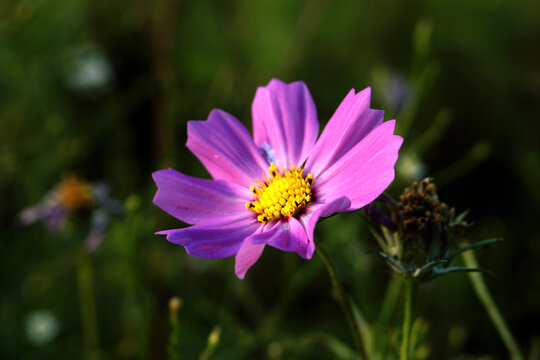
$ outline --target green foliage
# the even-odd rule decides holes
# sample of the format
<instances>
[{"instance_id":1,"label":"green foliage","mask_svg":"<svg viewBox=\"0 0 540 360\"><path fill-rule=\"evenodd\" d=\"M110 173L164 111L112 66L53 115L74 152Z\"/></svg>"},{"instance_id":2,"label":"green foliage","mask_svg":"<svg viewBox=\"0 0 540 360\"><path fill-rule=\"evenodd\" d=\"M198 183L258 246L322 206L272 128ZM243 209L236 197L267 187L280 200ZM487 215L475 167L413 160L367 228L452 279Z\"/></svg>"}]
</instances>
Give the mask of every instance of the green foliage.
<instances>
[{"instance_id":1,"label":"green foliage","mask_svg":"<svg viewBox=\"0 0 540 360\"><path fill-rule=\"evenodd\" d=\"M187 120L205 119L212 108L223 108L250 126L250 105L256 88L274 78L305 81L314 96L322 127L350 88L373 87L373 107L387 110L386 119L397 118L400 133L406 137L395 181L389 191L395 195L423 172L435 177L442 197L458 209L473 209L469 218L476 223L468 235L471 241L499 236L506 240L479 254L482 267L495 273L485 279L523 349L538 338L540 279L533 270L540 252L535 216L540 212L539 82L538 67L539 13L530 0L502 1L405 2L391 1L174 1L82 1L6 0L0 4L0 359L83 359L84 336L77 282L78 256L90 227L72 224L61 234L49 234L40 223L24 229L17 221L20 210L39 201L65 174L75 173L90 181L105 180L111 185L113 197L124 200L126 217L112 220L102 246L90 259L101 359L163 359L170 356L169 300L176 296L182 299L173 347L181 359L353 359L354 343L340 309L331 296L331 283L318 256L307 262L294 254L268 249L242 282L234 276L232 259L214 261L189 257L183 248L169 243L155 231L183 226L150 203L155 190L150 172L170 166L194 176L209 176L185 147ZM367 323L373 326L370 346L383 359L397 359L401 314L400 284L391 281L391 273L375 253L378 247L357 212L333 217L319 224L316 235L334 261L338 275ZM411 346L417 359L433 359L496 358L505 351L463 274L448 275L419 289L416 308L420 318L411 328ZM36 345L27 338L24 324L30 313L47 309L58 321L58 334L46 344ZM391 98L393 85L401 91Z\"/></svg>"}]
</instances>

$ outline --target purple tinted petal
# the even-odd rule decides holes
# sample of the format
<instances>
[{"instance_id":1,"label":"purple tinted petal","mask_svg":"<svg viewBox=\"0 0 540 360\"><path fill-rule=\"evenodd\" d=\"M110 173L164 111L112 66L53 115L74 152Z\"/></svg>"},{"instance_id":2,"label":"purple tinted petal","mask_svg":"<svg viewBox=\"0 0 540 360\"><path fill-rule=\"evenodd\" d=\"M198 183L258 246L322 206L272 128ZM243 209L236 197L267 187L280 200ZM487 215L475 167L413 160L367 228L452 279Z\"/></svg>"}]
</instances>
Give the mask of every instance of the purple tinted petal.
<instances>
[{"instance_id":1,"label":"purple tinted petal","mask_svg":"<svg viewBox=\"0 0 540 360\"><path fill-rule=\"evenodd\" d=\"M86 240L85 243L88 252L93 253L98 249L102 242L104 235L106 229L109 221L108 216L105 211L99 210L95 210L92 215L91 226L91 231Z\"/></svg>"},{"instance_id":2,"label":"purple tinted petal","mask_svg":"<svg viewBox=\"0 0 540 360\"><path fill-rule=\"evenodd\" d=\"M231 256L237 253L244 240L255 232L260 225L255 221L251 221L242 221L222 226L208 227L209 224L197 225L182 229L167 230L159 233L167 235L167 241L184 246L189 255L210 259L217 259Z\"/></svg>"},{"instance_id":3,"label":"purple tinted petal","mask_svg":"<svg viewBox=\"0 0 540 360\"><path fill-rule=\"evenodd\" d=\"M270 146L274 151L278 166L288 167L292 165L297 166L302 164L315 143L318 133L318 122L315 105L307 88L303 82L296 82L289 84L274 79L265 87L258 87L252 106L253 128L255 142L259 148Z\"/></svg>"},{"instance_id":4,"label":"purple tinted petal","mask_svg":"<svg viewBox=\"0 0 540 360\"><path fill-rule=\"evenodd\" d=\"M261 255L267 241L276 235L279 225L277 224L267 224L263 226L260 226L257 232L246 239L238 251L235 258L235 274L241 279L243 279L246 273L252 265L254 265Z\"/></svg>"},{"instance_id":5,"label":"purple tinted petal","mask_svg":"<svg viewBox=\"0 0 540 360\"><path fill-rule=\"evenodd\" d=\"M33 206L23 209L23 210L19 215L19 220L22 225L28 225L33 223L43 218L43 210L44 206L40 204Z\"/></svg>"},{"instance_id":6,"label":"purple tinted petal","mask_svg":"<svg viewBox=\"0 0 540 360\"><path fill-rule=\"evenodd\" d=\"M43 215L45 224L49 231L54 232L58 232L62 230L65 226L68 215L67 211L63 207L59 206L55 206L47 207Z\"/></svg>"},{"instance_id":7,"label":"purple tinted petal","mask_svg":"<svg viewBox=\"0 0 540 360\"><path fill-rule=\"evenodd\" d=\"M351 203L348 198L342 197L325 204L315 204L311 205L306 213L300 217L300 220L304 225L308 241L308 245L306 251L306 258L310 260L315 249L313 238L315 226L320 217L327 217L337 212L342 212L346 210L350 207Z\"/></svg>"},{"instance_id":8,"label":"purple tinted petal","mask_svg":"<svg viewBox=\"0 0 540 360\"><path fill-rule=\"evenodd\" d=\"M244 204L249 200L249 189L221 180L200 179L188 176L172 169L156 171L152 175L158 189L153 202L162 209L178 219L190 224L198 224L221 219L225 217L244 215L248 217L252 213L246 209Z\"/></svg>"},{"instance_id":9,"label":"purple tinted petal","mask_svg":"<svg viewBox=\"0 0 540 360\"><path fill-rule=\"evenodd\" d=\"M90 233L85 242L85 244L86 248L89 253L93 253L98 249L102 242L104 237L104 231L101 229L93 229Z\"/></svg>"},{"instance_id":10,"label":"purple tinted petal","mask_svg":"<svg viewBox=\"0 0 540 360\"><path fill-rule=\"evenodd\" d=\"M238 251L235 258L235 272L238 278L244 279L246 273L257 261L261 255L264 249L265 244L255 244L250 242L246 240L242 245Z\"/></svg>"},{"instance_id":11,"label":"purple tinted petal","mask_svg":"<svg viewBox=\"0 0 540 360\"><path fill-rule=\"evenodd\" d=\"M308 247L308 240L304 226L294 217L289 217L285 220L279 220L279 229L276 229L275 233L267 242L267 244L283 251L295 252L303 258L307 258L306 252Z\"/></svg>"},{"instance_id":12,"label":"purple tinted petal","mask_svg":"<svg viewBox=\"0 0 540 360\"><path fill-rule=\"evenodd\" d=\"M220 110L213 110L210 114L207 121L188 121L188 137L187 146L201 161L214 179L231 181L247 187L251 186L255 180L261 178L263 172L267 172L268 165L257 149L249 133L242 123L230 114Z\"/></svg>"},{"instance_id":13,"label":"purple tinted petal","mask_svg":"<svg viewBox=\"0 0 540 360\"><path fill-rule=\"evenodd\" d=\"M326 170L315 182L318 202L328 202L345 195L351 202L350 210L357 209L369 203L379 196L394 179L394 166L398 156L398 151L404 139L393 134L395 120L381 124L369 134L359 143L333 165Z\"/></svg>"},{"instance_id":14,"label":"purple tinted petal","mask_svg":"<svg viewBox=\"0 0 540 360\"><path fill-rule=\"evenodd\" d=\"M316 177L343 156L371 131L377 126L382 123L384 112L380 110L369 109L370 103L371 90L369 87L356 94L353 88L339 106L329 121L309 156L305 167L307 172L311 172Z\"/></svg>"}]
</instances>

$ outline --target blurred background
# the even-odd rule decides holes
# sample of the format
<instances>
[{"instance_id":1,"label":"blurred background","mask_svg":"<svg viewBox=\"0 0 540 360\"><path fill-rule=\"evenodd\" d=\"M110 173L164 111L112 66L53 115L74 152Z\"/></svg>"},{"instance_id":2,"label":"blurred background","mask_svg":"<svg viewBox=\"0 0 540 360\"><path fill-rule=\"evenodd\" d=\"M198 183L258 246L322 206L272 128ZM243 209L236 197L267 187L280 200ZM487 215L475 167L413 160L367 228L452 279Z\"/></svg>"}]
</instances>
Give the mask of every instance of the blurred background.
<instances>
[{"instance_id":1,"label":"blurred background","mask_svg":"<svg viewBox=\"0 0 540 360\"><path fill-rule=\"evenodd\" d=\"M396 197L412 180L433 175L442 200L461 211L470 208L468 242L503 236L504 242L476 253L482 267L494 273L485 279L527 358L540 359L540 239L538 225L540 210L540 7L538 1L376 1L211 1L139 0L135 1L3 0L0 7L0 359L163 359L175 347L184 359L208 358L219 359L348 359L346 347L354 347L347 324L331 294L331 283L319 256L309 261L269 248L242 282L235 277L233 259L209 260L188 257L182 247L170 244L154 231L185 226L150 203L156 189L150 173L169 166L192 176L209 177L205 169L185 147L187 120L204 120L214 107L230 112L251 128L250 106L257 86L266 85L271 78L305 81L315 101L322 128L349 90L372 86L372 107L386 110L385 119L397 118L398 132L405 140L397 167L397 178L387 192ZM467 274L449 275L421 286L418 298L417 358L433 359L508 359L504 346L472 289ZM316 234L336 263L340 276L370 323L376 322L384 294L393 274L374 254L378 246L363 224L361 212L338 215L318 225ZM53 234L42 224L22 226L18 217L22 210L38 203L68 175L110 185L110 196L123 204L123 216L110 215L101 247L83 256L84 242L94 225L87 214ZM403 308L399 302L381 333L391 341L398 336ZM181 301L172 346L169 300L176 295ZM207 339L212 330L218 345L207 347ZM390 360L395 349L389 345Z\"/></svg>"}]
</instances>

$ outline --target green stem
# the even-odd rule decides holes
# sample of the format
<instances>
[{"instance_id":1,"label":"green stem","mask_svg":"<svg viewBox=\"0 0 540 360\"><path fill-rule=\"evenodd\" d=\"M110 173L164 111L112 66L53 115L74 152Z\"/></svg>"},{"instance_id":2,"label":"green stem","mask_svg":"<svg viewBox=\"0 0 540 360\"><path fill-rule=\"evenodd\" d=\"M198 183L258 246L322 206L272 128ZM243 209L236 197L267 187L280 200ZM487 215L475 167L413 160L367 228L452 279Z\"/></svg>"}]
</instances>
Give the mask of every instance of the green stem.
<instances>
[{"instance_id":1,"label":"green stem","mask_svg":"<svg viewBox=\"0 0 540 360\"><path fill-rule=\"evenodd\" d=\"M99 360L100 356L96 310L93 283L93 274L91 260L89 255L84 249L80 252L78 264L77 276L79 296L79 300L83 332L83 337L85 352L86 360Z\"/></svg>"},{"instance_id":2,"label":"green stem","mask_svg":"<svg viewBox=\"0 0 540 360\"><path fill-rule=\"evenodd\" d=\"M220 325L216 325L209 335L208 338L206 347L200 355L198 360L207 360L211 359L220 340L222 329Z\"/></svg>"},{"instance_id":3,"label":"green stem","mask_svg":"<svg viewBox=\"0 0 540 360\"><path fill-rule=\"evenodd\" d=\"M169 360L178 360L181 358L180 353L179 338L180 340L180 328L179 323L178 314L182 306L182 302L180 298L176 297L172 297L169 302L169 318L170 330L168 351L169 355Z\"/></svg>"},{"instance_id":4,"label":"green stem","mask_svg":"<svg viewBox=\"0 0 540 360\"><path fill-rule=\"evenodd\" d=\"M497 330L513 360L524 360L524 357L519 348L510 330L492 297L487 287L482 274L477 272L468 274L473 286L475 293L483 305ZM462 253L463 260L467 267L477 267L479 266L473 251L471 251Z\"/></svg>"},{"instance_id":5,"label":"green stem","mask_svg":"<svg viewBox=\"0 0 540 360\"><path fill-rule=\"evenodd\" d=\"M400 360L408 360L410 351L410 338L411 328L416 297L416 288L417 284L412 279L407 279L406 286L404 315L402 335L401 352Z\"/></svg>"},{"instance_id":6,"label":"green stem","mask_svg":"<svg viewBox=\"0 0 540 360\"><path fill-rule=\"evenodd\" d=\"M353 335L359 359L366 359L362 336L359 326L355 319L353 311L350 302L349 302L339 281L335 267L327 253L323 249L319 242L316 242L317 252L320 256L325 264L329 274L332 283L334 296L335 296L343 311Z\"/></svg>"}]
</instances>

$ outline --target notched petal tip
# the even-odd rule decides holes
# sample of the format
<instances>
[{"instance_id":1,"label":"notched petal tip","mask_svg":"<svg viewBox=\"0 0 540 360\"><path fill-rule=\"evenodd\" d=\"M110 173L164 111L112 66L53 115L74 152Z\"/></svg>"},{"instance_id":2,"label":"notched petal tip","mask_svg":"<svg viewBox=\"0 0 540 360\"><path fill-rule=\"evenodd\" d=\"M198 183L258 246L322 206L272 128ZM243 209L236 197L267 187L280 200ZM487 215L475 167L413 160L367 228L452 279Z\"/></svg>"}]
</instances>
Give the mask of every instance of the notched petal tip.
<instances>
[{"instance_id":1,"label":"notched petal tip","mask_svg":"<svg viewBox=\"0 0 540 360\"><path fill-rule=\"evenodd\" d=\"M175 172L177 171L171 168L166 168L168 169L161 169L153 172L152 174L152 178L158 187L159 187L159 182L171 172Z\"/></svg>"},{"instance_id":2,"label":"notched petal tip","mask_svg":"<svg viewBox=\"0 0 540 360\"><path fill-rule=\"evenodd\" d=\"M395 119L391 119L391 120L386 121L379 125L380 126L384 128L388 127L391 128L392 133L394 132L395 128L396 121Z\"/></svg>"},{"instance_id":3,"label":"notched petal tip","mask_svg":"<svg viewBox=\"0 0 540 360\"><path fill-rule=\"evenodd\" d=\"M267 163L262 157L254 143L253 139L243 123L227 112L214 108L206 121L188 121L188 137L186 145L191 151L203 164L215 180L226 180L246 187L267 167Z\"/></svg>"},{"instance_id":4,"label":"notched petal tip","mask_svg":"<svg viewBox=\"0 0 540 360\"><path fill-rule=\"evenodd\" d=\"M371 87L369 86L365 88L357 92L356 93L354 88L353 88L350 90L354 92L355 97L359 98L363 97L367 97L367 103L368 107L370 106L371 102L371 92L372 94Z\"/></svg>"},{"instance_id":5,"label":"notched petal tip","mask_svg":"<svg viewBox=\"0 0 540 360\"><path fill-rule=\"evenodd\" d=\"M366 205L379 196L393 180L395 175L394 167L398 157L398 153L403 141L401 137L393 134L395 127L395 120L391 120L381 124L374 129L348 152L320 175L317 182L322 200L346 196L351 200L353 209L357 209Z\"/></svg>"},{"instance_id":6,"label":"notched petal tip","mask_svg":"<svg viewBox=\"0 0 540 360\"><path fill-rule=\"evenodd\" d=\"M276 78L272 78L268 83L266 86L262 86L258 88L262 88L271 87L282 86L286 86L288 85L284 82Z\"/></svg>"},{"instance_id":7,"label":"notched petal tip","mask_svg":"<svg viewBox=\"0 0 540 360\"><path fill-rule=\"evenodd\" d=\"M309 156L306 165L307 170L314 173L315 177L321 174L333 164L344 156L362 140L370 134L374 129L382 124L384 116L384 110L370 109L371 97L371 88L368 87L356 93L353 87L339 105L327 124Z\"/></svg>"},{"instance_id":8,"label":"notched petal tip","mask_svg":"<svg viewBox=\"0 0 540 360\"><path fill-rule=\"evenodd\" d=\"M307 89L307 85L302 81L298 80L288 83L276 78L272 78L266 86L262 86L258 88L267 88L282 87L286 88L287 87L298 85L302 86Z\"/></svg>"},{"instance_id":9,"label":"notched petal tip","mask_svg":"<svg viewBox=\"0 0 540 360\"><path fill-rule=\"evenodd\" d=\"M259 87L256 92L252 105L253 131L255 142L260 149L266 142L271 146L280 165L286 166L293 165L298 166L304 162L315 143L318 133L318 119L315 105L306 85L300 81L293 82L288 84L276 79L272 79L267 86Z\"/></svg>"},{"instance_id":10,"label":"notched petal tip","mask_svg":"<svg viewBox=\"0 0 540 360\"><path fill-rule=\"evenodd\" d=\"M155 231L154 235L166 235L168 236L171 231L175 231L173 230L164 230L156 232Z\"/></svg>"}]
</instances>

